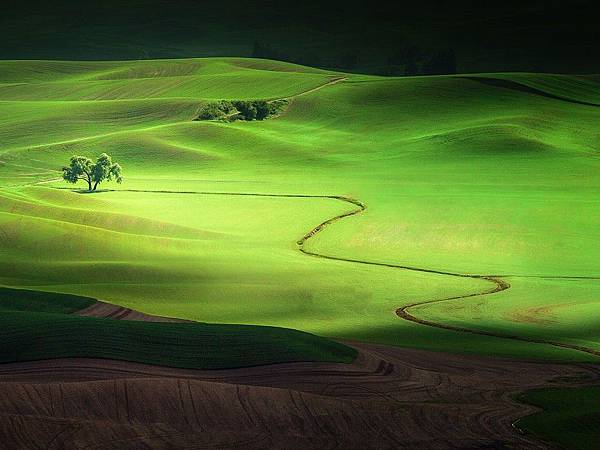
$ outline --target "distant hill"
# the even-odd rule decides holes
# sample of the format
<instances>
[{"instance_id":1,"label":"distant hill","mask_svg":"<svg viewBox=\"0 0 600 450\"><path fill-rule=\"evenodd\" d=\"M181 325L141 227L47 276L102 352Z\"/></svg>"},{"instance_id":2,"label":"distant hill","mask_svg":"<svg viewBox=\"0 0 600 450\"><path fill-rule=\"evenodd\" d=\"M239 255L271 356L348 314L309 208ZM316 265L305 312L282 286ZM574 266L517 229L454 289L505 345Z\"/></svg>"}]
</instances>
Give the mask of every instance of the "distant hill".
<instances>
[{"instance_id":1,"label":"distant hill","mask_svg":"<svg viewBox=\"0 0 600 450\"><path fill-rule=\"evenodd\" d=\"M323 2L312 0L301 2L264 0L260 1L231 0L226 2L147 0L77 2L73 0L59 0L52 2L7 0L4 4L0 20L0 59L28 59L105 60L216 56L253 56L294 62L317 67L390 75L504 71L525 71L575 73L600 73L600 36L594 18L593 2L588 0L562 1L531 1L516 5L511 2L477 2L469 0L425 0L408 4L388 6L362 0Z\"/></svg>"}]
</instances>

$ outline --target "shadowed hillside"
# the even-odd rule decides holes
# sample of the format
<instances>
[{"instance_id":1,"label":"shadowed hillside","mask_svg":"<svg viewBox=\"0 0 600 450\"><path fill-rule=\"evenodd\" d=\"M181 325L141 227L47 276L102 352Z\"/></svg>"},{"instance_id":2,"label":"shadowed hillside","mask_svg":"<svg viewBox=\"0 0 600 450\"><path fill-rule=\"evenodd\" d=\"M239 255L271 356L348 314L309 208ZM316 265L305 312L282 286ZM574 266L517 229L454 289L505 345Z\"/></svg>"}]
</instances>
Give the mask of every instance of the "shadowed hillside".
<instances>
[{"instance_id":1,"label":"shadowed hillside","mask_svg":"<svg viewBox=\"0 0 600 450\"><path fill-rule=\"evenodd\" d=\"M64 0L54 2L6 0L0 19L0 59L145 59L214 56L251 56L289 61L312 66L389 75L503 71L533 71L568 73L590 73L600 71L599 40L592 0L569 1L493 2L430 0L415 2L376 3L360 0L324 2L314 0L302 2L264 0L219 2L200 0L137 0L124 3L116 0L79 2Z\"/></svg>"}]
</instances>

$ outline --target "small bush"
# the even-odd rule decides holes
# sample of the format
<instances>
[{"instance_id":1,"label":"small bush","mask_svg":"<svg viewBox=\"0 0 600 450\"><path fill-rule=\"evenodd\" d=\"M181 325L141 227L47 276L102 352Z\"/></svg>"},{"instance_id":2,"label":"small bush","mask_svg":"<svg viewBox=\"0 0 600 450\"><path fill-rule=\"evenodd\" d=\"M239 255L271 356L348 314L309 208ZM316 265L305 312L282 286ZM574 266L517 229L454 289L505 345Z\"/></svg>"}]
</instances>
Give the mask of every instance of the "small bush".
<instances>
[{"instance_id":1,"label":"small bush","mask_svg":"<svg viewBox=\"0 0 600 450\"><path fill-rule=\"evenodd\" d=\"M283 112L288 105L289 105L289 101L284 99L279 99L281 100L275 100L269 103L268 104L268 110L269 108L268 115L269 117L278 115Z\"/></svg>"},{"instance_id":2,"label":"small bush","mask_svg":"<svg viewBox=\"0 0 600 450\"><path fill-rule=\"evenodd\" d=\"M233 101L233 105L244 119L249 121L253 120L257 118L258 109L257 106L260 103L256 101Z\"/></svg>"},{"instance_id":3,"label":"small bush","mask_svg":"<svg viewBox=\"0 0 600 450\"><path fill-rule=\"evenodd\" d=\"M223 100L216 102L207 103L201 108L198 117L194 120L227 120L229 121L242 120L250 121L255 120L264 120L277 115L281 113L290 102L282 99L268 102L263 100L237 100L231 101Z\"/></svg>"},{"instance_id":4,"label":"small bush","mask_svg":"<svg viewBox=\"0 0 600 450\"><path fill-rule=\"evenodd\" d=\"M221 120L236 111L231 102L223 100L218 102L213 102L203 105L196 120Z\"/></svg>"}]
</instances>

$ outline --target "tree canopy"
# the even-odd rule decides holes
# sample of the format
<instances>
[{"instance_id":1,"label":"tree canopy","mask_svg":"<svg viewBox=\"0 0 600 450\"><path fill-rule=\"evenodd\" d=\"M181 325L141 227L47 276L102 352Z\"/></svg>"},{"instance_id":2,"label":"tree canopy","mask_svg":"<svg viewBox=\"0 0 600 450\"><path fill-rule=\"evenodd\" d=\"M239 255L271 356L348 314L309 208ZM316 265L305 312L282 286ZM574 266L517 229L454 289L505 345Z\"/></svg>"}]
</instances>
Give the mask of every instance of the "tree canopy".
<instances>
[{"instance_id":1,"label":"tree canopy","mask_svg":"<svg viewBox=\"0 0 600 450\"><path fill-rule=\"evenodd\" d=\"M117 162L112 162L112 157L105 153L102 153L95 163L88 157L75 155L71 157L69 166L63 167L63 179L68 182L74 184L81 180L88 182L88 191L95 191L97 187L101 182L114 180L120 184L123 180L121 167Z\"/></svg>"},{"instance_id":2,"label":"tree canopy","mask_svg":"<svg viewBox=\"0 0 600 450\"><path fill-rule=\"evenodd\" d=\"M232 122L238 120L252 121L255 120L263 120L277 116L282 113L289 103L288 99L279 99L270 101L260 100L222 100L215 102L211 102L203 105L196 120L216 120Z\"/></svg>"}]
</instances>

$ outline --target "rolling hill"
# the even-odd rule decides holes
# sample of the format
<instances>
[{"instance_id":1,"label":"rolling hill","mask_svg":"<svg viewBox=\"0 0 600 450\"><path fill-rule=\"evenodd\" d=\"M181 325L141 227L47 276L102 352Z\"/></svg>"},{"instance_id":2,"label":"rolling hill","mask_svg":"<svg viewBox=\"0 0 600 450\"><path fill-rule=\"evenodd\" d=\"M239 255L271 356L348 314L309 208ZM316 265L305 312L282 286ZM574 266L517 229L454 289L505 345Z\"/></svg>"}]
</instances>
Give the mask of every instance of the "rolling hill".
<instances>
[{"instance_id":1,"label":"rolling hill","mask_svg":"<svg viewBox=\"0 0 600 450\"><path fill-rule=\"evenodd\" d=\"M0 61L0 195L1 283L7 286L93 297L151 314L205 322L288 327L328 337L455 352L570 361L597 361L600 344L598 317L600 236L600 189L597 122L599 85L593 78L529 74L389 78L338 73L267 60L235 58L108 62ZM61 167L73 153L94 156L106 150L124 167L126 182L88 195L59 180ZM263 121L225 123L193 120L202 104L221 99L279 99L292 99L282 116ZM337 217L300 245L297 240L324 221ZM404 307L419 323L397 314ZM366 208L360 211L344 199L354 199Z\"/></svg>"}]
</instances>

